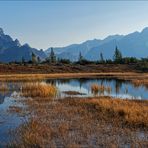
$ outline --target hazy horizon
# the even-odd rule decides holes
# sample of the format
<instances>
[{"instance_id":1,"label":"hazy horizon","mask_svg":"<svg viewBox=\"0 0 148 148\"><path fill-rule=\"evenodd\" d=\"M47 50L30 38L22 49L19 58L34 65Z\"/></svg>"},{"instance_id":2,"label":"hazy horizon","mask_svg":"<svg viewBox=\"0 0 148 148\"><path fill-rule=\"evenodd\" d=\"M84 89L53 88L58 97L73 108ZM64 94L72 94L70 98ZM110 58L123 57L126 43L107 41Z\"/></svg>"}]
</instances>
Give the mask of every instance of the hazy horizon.
<instances>
[{"instance_id":1,"label":"hazy horizon","mask_svg":"<svg viewBox=\"0 0 148 148\"><path fill-rule=\"evenodd\" d=\"M118 34L125 35L137 31L141 31L143 28L148 27L147 17L148 9L148 2L144 1L143 2L135 1L104 1L92 1L94 2L86 1L75 1L70 2L66 1L55 1L57 2L49 1L26 1L28 2L20 1L22 2L16 1L11 2L9 1L0 1L0 15L1 19L0 28L3 28L4 32L9 35L14 39L17 38L22 44L27 43L36 48L40 49L46 49L50 47L61 47L69 45L75 43L81 43L87 40L95 39L102 39L110 35Z\"/></svg>"}]
</instances>

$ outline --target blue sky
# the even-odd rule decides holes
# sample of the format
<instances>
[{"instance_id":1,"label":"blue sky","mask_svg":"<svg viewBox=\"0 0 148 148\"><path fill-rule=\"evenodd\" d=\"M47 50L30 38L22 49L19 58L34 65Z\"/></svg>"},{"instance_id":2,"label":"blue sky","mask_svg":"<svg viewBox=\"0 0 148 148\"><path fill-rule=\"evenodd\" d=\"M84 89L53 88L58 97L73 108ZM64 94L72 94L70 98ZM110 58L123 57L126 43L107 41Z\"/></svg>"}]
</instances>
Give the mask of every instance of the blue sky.
<instances>
[{"instance_id":1,"label":"blue sky","mask_svg":"<svg viewBox=\"0 0 148 148\"><path fill-rule=\"evenodd\" d=\"M139 1L91 1L55 1L57 2L51 1L25 1L5 1L0 1L0 26L4 29L5 33L11 35L14 39L18 38L22 44L29 43L33 47L45 49L52 46L63 46L68 45L72 43L80 43L86 40L95 38L102 39L109 35L114 34L127 34L131 32L137 31L141 31L144 27L148 27L148 2L146 1L141 2Z\"/></svg>"}]
</instances>

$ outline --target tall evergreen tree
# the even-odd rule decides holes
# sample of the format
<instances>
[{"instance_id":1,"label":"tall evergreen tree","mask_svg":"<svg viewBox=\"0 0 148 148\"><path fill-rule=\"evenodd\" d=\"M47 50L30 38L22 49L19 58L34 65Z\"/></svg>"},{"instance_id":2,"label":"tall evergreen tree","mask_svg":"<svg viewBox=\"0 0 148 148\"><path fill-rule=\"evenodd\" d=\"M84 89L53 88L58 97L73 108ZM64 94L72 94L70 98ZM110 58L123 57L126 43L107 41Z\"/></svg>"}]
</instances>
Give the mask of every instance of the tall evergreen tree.
<instances>
[{"instance_id":1,"label":"tall evergreen tree","mask_svg":"<svg viewBox=\"0 0 148 148\"><path fill-rule=\"evenodd\" d=\"M36 55L32 52L32 63L34 63L34 65L37 61Z\"/></svg>"},{"instance_id":2,"label":"tall evergreen tree","mask_svg":"<svg viewBox=\"0 0 148 148\"><path fill-rule=\"evenodd\" d=\"M80 51L79 55L79 59L77 60L81 63L83 59L83 57Z\"/></svg>"},{"instance_id":3,"label":"tall evergreen tree","mask_svg":"<svg viewBox=\"0 0 148 148\"><path fill-rule=\"evenodd\" d=\"M21 62L23 65L25 62L25 61L24 57L22 57Z\"/></svg>"},{"instance_id":4,"label":"tall evergreen tree","mask_svg":"<svg viewBox=\"0 0 148 148\"><path fill-rule=\"evenodd\" d=\"M104 59L102 51L100 54L100 63L104 63L105 62Z\"/></svg>"},{"instance_id":5,"label":"tall evergreen tree","mask_svg":"<svg viewBox=\"0 0 148 148\"><path fill-rule=\"evenodd\" d=\"M114 62L119 63L121 63L122 59L122 54L118 48L117 49L117 45L114 53Z\"/></svg>"},{"instance_id":6,"label":"tall evergreen tree","mask_svg":"<svg viewBox=\"0 0 148 148\"><path fill-rule=\"evenodd\" d=\"M51 48L51 50L49 58L49 62L52 63L56 63L56 58L55 54L53 50L53 48Z\"/></svg>"},{"instance_id":7,"label":"tall evergreen tree","mask_svg":"<svg viewBox=\"0 0 148 148\"><path fill-rule=\"evenodd\" d=\"M40 63L41 63L41 60L39 56L37 58L37 62Z\"/></svg>"}]
</instances>

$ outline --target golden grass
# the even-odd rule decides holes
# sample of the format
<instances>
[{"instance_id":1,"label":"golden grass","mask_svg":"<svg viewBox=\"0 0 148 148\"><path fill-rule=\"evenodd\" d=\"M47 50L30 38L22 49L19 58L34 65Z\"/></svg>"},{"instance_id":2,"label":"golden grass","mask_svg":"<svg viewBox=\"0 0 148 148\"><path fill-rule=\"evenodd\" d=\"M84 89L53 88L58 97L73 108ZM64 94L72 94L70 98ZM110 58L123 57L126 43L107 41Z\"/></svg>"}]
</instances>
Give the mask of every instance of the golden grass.
<instances>
[{"instance_id":1,"label":"golden grass","mask_svg":"<svg viewBox=\"0 0 148 148\"><path fill-rule=\"evenodd\" d=\"M57 88L54 86L50 84L36 82L34 83L26 83L22 85L22 92L23 96L28 97L53 97L55 96L57 92Z\"/></svg>"},{"instance_id":2,"label":"golden grass","mask_svg":"<svg viewBox=\"0 0 148 148\"><path fill-rule=\"evenodd\" d=\"M109 93L111 92L111 87L109 86L99 85L94 83L94 84L91 85L91 92L96 95L99 93L102 94L104 94L105 91Z\"/></svg>"},{"instance_id":3,"label":"golden grass","mask_svg":"<svg viewBox=\"0 0 148 148\"><path fill-rule=\"evenodd\" d=\"M140 101L115 99L109 99L103 98L105 99L99 99L99 100L94 98L94 99L79 100L81 101L78 103L82 103L84 106L84 104L93 108L94 106L95 110L93 111L98 112L100 112L104 118L105 116L106 118L106 120L115 118L121 122L123 122L124 126L129 125L127 126L136 127L148 127L148 101Z\"/></svg>"},{"instance_id":4,"label":"golden grass","mask_svg":"<svg viewBox=\"0 0 148 148\"><path fill-rule=\"evenodd\" d=\"M87 77L85 78L90 77L88 78L93 77L99 77L97 76L104 77L122 77L126 78L126 77L130 78L135 77L148 77L148 75L145 73L141 74L135 73L59 73L61 74L56 73L54 74L14 74L0 75L0 81L30 81L41 80L51 78L76 78Z\"/></svg>"},{"instance_id":5,"label":"golden grass","mask_svg":"<svg viewBox=\"0 0 148 148\"><path fill-rule=\"evenodd\" d=\"M98 84L92 84L91 87L91 92L95 94L98 94L99 90L100 89Z\"/></svg>"},{"instance_id":6,"label":"golden grass","mask_svg":"<svg viewBox=\"0 0 148 148\"><path fill-rule=\"evenodd\" d=\"M137 133L141 127L143 132L147 131L148 125L148 101L140 101L113 99L109 97L100 97L98 98L87 98L83 99L79 98L67 98L56 101L53 103L45 103L35 99L26 101L32 101L28 105L30 112L34 111L34 114L26 124L19 128L17 132L20 139L16 142L16 146L27 147L68 147L72 146L85 147L86 143L91 147L99 147L100 145L103 147L110 147L113 145L116 147L126 146L127 142L134 147L137 146L144 146L147 142L139 138ZM95 136L95 141L92 145L91 140Z\"/></svg>"}]
</instances>

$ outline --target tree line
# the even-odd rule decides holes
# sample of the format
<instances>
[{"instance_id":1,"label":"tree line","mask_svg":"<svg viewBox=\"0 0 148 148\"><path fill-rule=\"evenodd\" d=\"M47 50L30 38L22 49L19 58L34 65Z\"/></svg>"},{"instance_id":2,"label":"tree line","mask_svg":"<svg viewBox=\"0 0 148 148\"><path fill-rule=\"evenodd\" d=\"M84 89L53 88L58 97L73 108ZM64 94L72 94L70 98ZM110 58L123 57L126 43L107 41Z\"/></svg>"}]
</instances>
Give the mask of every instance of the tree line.
<instances>
[{"instance_id":1,"label":"tree line","mask_svg":"<svg viewBox=\"0 0 148 148\"><path fill-rule=\"evenodd\" d=\"M148 56L147 58L143 58L139 59L135 57L123 57L121 52L118 48L117 45L114 51L113 59L105 59L102 52L99 53L101 54L97 57L99 57L97 61L92 61L85 59L82 55L80 51L79 57L77 62L74 63L83 64L95 63L98 64L134 64L143 62L148 63Z\"/></svg>"},{"instance_id":2,"label":"tree line","mask_svg":"<svg viewBox=\"0 0 148 148\"><path fill-rule=\"evenodd\" d=\"M16 63L27 64L31 63L29 64L48 64L46 63L51 64L79 64L83 65L92 64L131 64L142 63L144 65L148 65L148 56L147 58L143 58L139 59L135 57L123 57L121 52L116 45L114 52L113 59L104 59L103 53L101 52L99 56L98 54L98 60L96 61L91 61L84 58L81 52L79 53L78 60L74 62L73 62L68 59L57 58L54 52L53 48L52 47L48 57L43 61L41 60L39 56L35 56L37 55L32 52L31 59L30 61L25 61L25 60L22 56L22 58L21 62L14 62Z\"/></svg>"}]
</instances>

